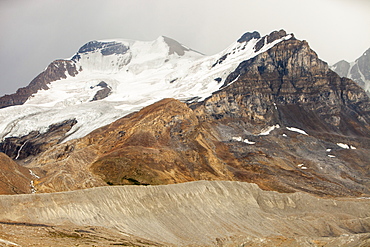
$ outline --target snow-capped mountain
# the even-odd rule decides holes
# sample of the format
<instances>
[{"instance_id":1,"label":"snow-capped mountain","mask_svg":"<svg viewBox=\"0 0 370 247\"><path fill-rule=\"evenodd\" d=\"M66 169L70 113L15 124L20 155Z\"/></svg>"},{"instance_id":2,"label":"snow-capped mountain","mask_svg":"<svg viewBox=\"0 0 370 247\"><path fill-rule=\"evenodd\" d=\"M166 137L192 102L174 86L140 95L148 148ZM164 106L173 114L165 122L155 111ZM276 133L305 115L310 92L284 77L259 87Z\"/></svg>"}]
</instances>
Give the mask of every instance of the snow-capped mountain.
<instances>
[{"instance_id":1,"label":"snow-capped mountain","mask_svg":"<svg viewBox=\"0 0 370 247\"><path fill-rule=\"evenodd\" d=\"M53 61L30 85L37 85L37 80L42 81L41 85L22 105L7 107L0 110L0 139L15 136L24 136L35 130L42 133L47 131L51 125L74 119L76 123L68 132L64 141L84 136L93 130L110 123L119 118L164 98L174 98L184 101L191 101L202 100L221 88L229 75L240 63L266 51L283 40L289 40L294 36L279 31L261 38L258 32L244 34L239 40L223 51L213 56L206 56L190 49L174 40L162 36L153 41L112 40L92 41L82 46L71 59ZM3 101L10 97L4 96Z\"/></svg>"},{"instance_id":2,"label":"snow-capped mountain","mask_svg":"<svg viewBox=\"0 0 370 247\"><path fill-rule=\"evenodd\" d=\"M35 232L32 226L47 228L54 243L70 245L71 235L83 245L102 240L101 246L130 243L113 236L126 236L133 242L138 236L140 245L221 245L248 245L252 237L260 244L263 239L269 245L298 245L308 241L340 245L366 245L370 229L368 224L370 187L370 99L363 89L355 82L336 73L310 48L308 42L299 40L281 30L262 37L258 32L247 33L225 50L212 56L206 56L164 36L150 42L123 40L92 41L82 46L71 59L54 61L26 87L0 99L0 160L0 193L35 193L39 195L2 196L0 200L0 218L3 231L31 229L31 234L24 234L36 238L23 242L18 238L0 242L15 245L45 240L46 232ZM258 231L253 231L256 221L268 222ZM293 216L300 221L287 226L286 217ZM209 221L222 222L215 232L210 226ZM183 231L197 224L199 231ZM60 230L53 225L69 227L70 231ZM174 227L181 217L182 226ZM56 245L46 241L46 246ZM141 187L128 185L151 185ZM210 210L203 209L211 204ZM97 229L105 230L98 234Z\"/></svg>"},{"instance_id":3,"label":"snow-capped mountain","mask_svg":"<svg viewBox=\"0 0 370 247\"><path fill-rule=\"evenodd\" d=\"M342 60L336 63L332 66L331 65L331 69L340 75L340 76L349 78L353 80L359 84L369 95L370 93L370 48L364 52L362 56L361 56L353 62L348 62L344 60Z\"/></svg>"}]
</instances>

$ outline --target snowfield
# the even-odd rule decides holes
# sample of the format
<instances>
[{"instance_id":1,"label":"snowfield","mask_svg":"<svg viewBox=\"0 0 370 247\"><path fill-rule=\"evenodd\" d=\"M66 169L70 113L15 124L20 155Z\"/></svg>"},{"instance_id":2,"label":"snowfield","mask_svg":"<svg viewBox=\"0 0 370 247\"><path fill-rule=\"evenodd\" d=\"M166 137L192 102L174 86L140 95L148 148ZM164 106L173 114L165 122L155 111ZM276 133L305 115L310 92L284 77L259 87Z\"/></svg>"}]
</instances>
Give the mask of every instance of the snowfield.
<instances>
[{"instance_id":1,"label":"snowfield","mask_svg":"<svg viewBox=\"0 0 370 247\"><path fill-rule=\"evenodd\" d=\"M223 51L212 56L206 56L190 49L173 40L162 36L153 41L110 40L89 42L81 48L74 58L76 65L81 71L74 77L70 76L66 72L67 78L51 82L48 90L40 90L29 98L24 105L5 108L0 110L0 140L9 137L26 135L32 131L46 132L49 126L70 119L76 119L77 123L67 134L65 141L82 137L94 130L164 98L174 98L184 101L191 99L203 100L221 87L230 73L235 70L241 62L252 58L284 40L290 39L292 35L288 35L271 43L267 44L257 52L253 49L259 39L252 39L247 42L236 42ZM92 101L97 92L102 89L100 82L105 82L111 91L108 97L97 101ZM88 43L103 44L97 48L88 47Z\"/></svg>"}]
</instances>

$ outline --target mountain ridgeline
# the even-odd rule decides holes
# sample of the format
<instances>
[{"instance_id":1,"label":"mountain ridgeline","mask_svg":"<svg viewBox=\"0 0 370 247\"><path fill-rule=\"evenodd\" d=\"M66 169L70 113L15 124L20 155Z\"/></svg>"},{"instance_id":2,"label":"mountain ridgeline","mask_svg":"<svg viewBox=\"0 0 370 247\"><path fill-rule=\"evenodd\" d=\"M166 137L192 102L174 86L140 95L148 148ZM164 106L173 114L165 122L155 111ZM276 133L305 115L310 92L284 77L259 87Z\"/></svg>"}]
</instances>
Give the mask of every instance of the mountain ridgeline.
<instances>
[{"instance_id":1,"label":"mountain ridgeline","mask_svg":"<svg viewBox=\"0 0 370 247\"><path fill-rule=\"evenodd\" d=\"M307 44L281 29L264 36L256 32L245 33L226 49L212 56L206 56L164 36L152 41L112 40L87 42L70 60L55 60L26 87L0 98L0 194L0 215L0 243L27 246L37 243L46 246L94 245L165 246L370 246L370 199L370 99L365 90L344 74L337 75ZM360 58L357 62L363 79L365 75Z\"/></svg>"},{"instance_id":2,"label":"mountain ridgeline","mask_svg":"<svg viewBox=\"0 0 370 247\"><path fill-rule=\"evenodd\" d=\"M353 81L339 76L311 49L306 41L301 41L282 30L262 37L256 32L244 34L234 45L217 55L207 58L166 37L151 43L149 48L140 43L139 49L151 49L147 59L153 62L143 64L151 71L161 69L173 60L176 68L182 59L193 59L193 65L185 73L206 74L215 85L203 98L192 87L186 97L171 99L171 93L155 104L147 103L143 109L120 118L119 111L107 126L93 129L80 138L69 138L86 126L81 124L78 113L72 113L67 109L85 106L92 108L98 104L109 104L117 101L110 100L124 83L117 85L111 82L112 78L93 78L97 83L96 89L85 103L66 107L68 119L58 119L44 130L33 130L24 135L9 136L14 128L10 129L0 145L0 150L22 164L43 174L34 187L41 192L64 191L98 186L127 184L148 185L170 184L199 180L231 180L257 183L263 189L284 192L306 191L318 195L344 196L369 194L370 170L368 165L370 142L370 102L366 92ZM136 68L135 61L144 59L135 50L136 43L100 42L94 41L82 46L72 60L62 62L65 66L56 66L54 61L46 71L56 67L67 72L72 83L87 69L93 75L94 71L105 69L106 64L99 65L98 61L109 61L120 78ZM189 75L181 77L170 70L166 77L177 79L168 80L165 86L179 88ZM45 82L53 80L60 84L65 79L58 74L52 78L45 71L38 76ZM37 92L24 106L30 107L45 99ZM105 118L105 113L100 113L101 117L92 120L88 125ZM135 72L138 78L146 71ZM91 61L95 56L100 56L101 60ZM159 53L164 57L153 56ZM51 90L57 87L51 84ZM46 114L42 111L34 114ZM205 89L210 84L203 84Z\"/></svg>"}]
</instances>

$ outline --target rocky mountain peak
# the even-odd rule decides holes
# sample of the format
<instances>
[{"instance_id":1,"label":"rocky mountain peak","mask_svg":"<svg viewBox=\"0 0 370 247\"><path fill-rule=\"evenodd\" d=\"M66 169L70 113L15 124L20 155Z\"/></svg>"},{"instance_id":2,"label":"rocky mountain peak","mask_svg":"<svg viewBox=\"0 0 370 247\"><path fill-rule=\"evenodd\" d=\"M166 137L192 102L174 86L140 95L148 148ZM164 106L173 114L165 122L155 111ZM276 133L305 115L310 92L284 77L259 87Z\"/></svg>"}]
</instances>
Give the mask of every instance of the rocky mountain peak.
<instances>
[{"instance_id":1,"label":"rocky mountain peak","mask_svg":"<svg viewBox=\"0 0 370 247\"><path fill-rule=\"evenodd\" d=\"M255 31L253 32L248 32L242 35L241 38L240 38L236 41L240 43L244 42L247 42L251 40L252 39L259 39L261 37L259 32Z\"/></svg>"},{"instance_id":2,"label":"rocky mountain peak","mask_svg":"<svg viewBox=\"0 0 370 247\"><path fill-rule=\"evenodd\" d=\"M120 54L124 54L130 48L125 45L119 42L113 41L106 41L108 42L100 41L90 41L81 47L78 51L78 53L84 53L100 51L102 55L108 56L106 55Z\"/></svg>"},{"instance_id":3,"label":"rocky mountain peak","mask_svg":"<svg viewBox=\"0 0 370 247\"><path fill-rule=\"evenodd\" d=\"M256 52L260 51L263 46L264 48L264 46L272 43L277 40L278 40L288 36L285 30L281 30L277 31L274 31L267 35L266 35L259 40L256 44L255 46L255 50ZM294 35L292 34L291 33L289 38L292 39L294 38Z\"/></svg>"},{"instance_id":4,"label":"rocky mountain peak","mask_svg":"<svg viewBox=\"0 0 370 247\"><path fill-rule=\"evenodd\" d=\"M169 38L165 36L162 36L165 43L167 44L169 48L169 53L167 54L171 55L175 53L180 56L182 56L184 55L186 51L190 51L190 49L184 46L177 41L173 39Z\"/></svg>"}]
</instances>

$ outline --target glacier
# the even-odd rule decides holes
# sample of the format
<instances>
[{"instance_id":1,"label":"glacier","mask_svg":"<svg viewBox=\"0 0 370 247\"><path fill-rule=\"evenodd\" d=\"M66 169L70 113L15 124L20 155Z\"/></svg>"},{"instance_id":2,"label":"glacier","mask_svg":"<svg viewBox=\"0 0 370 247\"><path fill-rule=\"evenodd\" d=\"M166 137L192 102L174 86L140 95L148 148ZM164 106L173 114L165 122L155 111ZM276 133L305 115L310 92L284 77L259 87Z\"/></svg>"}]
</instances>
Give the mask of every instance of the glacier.
<instances>
[{"instance_id":1,"label":"glacier","mask_svg":"<svg viewBox=\"0 0 370 247\"><path fill-rule=\"evenodd\" d=\"M256 37L243 42L235 42L219 53L209 56L204 55L189 48L169 38L162 36L153 41L111 40L92 41L82 46L79 50L70 60L79 68L78 73L74 76L69 75L66 70L66 78L50 82L47 90L40 90L29 98L23 105L7 107L0 110L0 139L3 140L8 137L18 137L26 135L32 131L46 132L50 125L75 118L77 122L67 134L64 142L73 139L83 137L92 131L164 98L174 98L182 101L197 100L203 100L222 87L228 75L235 70L240 63L250 59L261 53L266 51L281 41L290 39L293 35L289 34L268 44L265 37L260 38ZM106 83L110 90L110 94L105 98L96 101L92 101L97 92L102 89L100 82ZM255 46L260 39L265 39L263 48L256 50Z\"/></svg>"}]
</instances>

